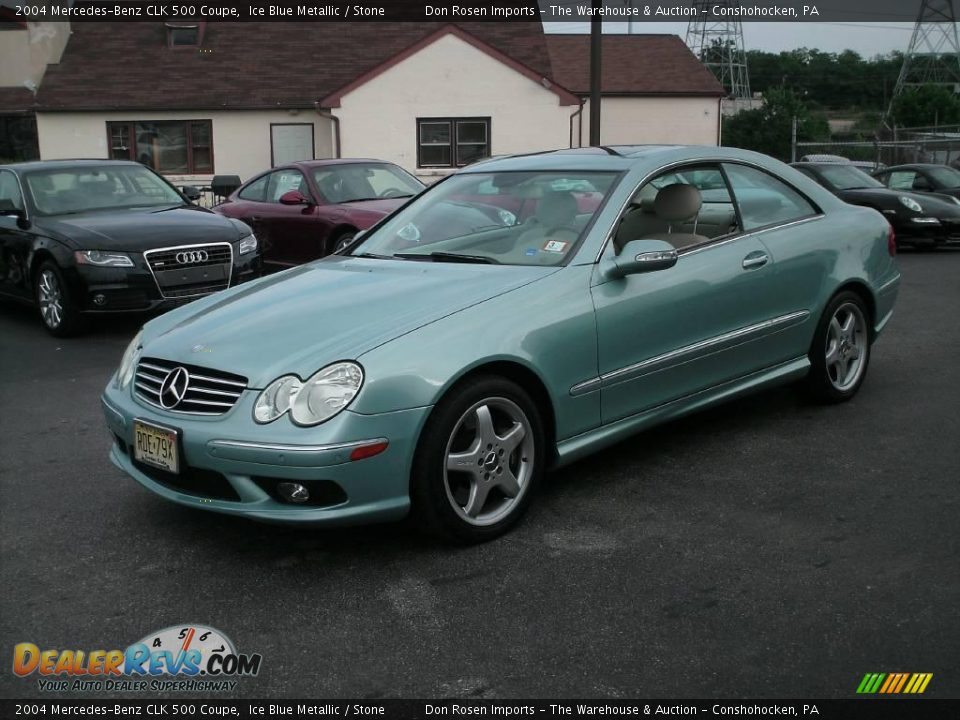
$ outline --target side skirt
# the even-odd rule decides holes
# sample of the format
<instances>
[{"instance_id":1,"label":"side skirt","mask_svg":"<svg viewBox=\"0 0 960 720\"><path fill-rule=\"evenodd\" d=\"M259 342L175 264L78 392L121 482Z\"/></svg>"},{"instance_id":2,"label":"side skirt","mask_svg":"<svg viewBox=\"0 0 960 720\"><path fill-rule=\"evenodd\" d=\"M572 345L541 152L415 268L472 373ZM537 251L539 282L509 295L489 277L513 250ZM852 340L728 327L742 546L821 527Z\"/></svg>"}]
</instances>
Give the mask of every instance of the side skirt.
<instances>
[{"instance_id":1,"label":"side skirt","mask_svg":"<svg viewBox=\"0 0 960 720\"><path fill-rule=\"evenodd\" d=\"M556 461L553 467L560 467L580 459L598 450L616 443L642 430L714 405L776 385L781 385L803 377L809 372L810 363L806 355L795 359L675 400L567 439L558 443Z\"/></svg>"}]
</instances>

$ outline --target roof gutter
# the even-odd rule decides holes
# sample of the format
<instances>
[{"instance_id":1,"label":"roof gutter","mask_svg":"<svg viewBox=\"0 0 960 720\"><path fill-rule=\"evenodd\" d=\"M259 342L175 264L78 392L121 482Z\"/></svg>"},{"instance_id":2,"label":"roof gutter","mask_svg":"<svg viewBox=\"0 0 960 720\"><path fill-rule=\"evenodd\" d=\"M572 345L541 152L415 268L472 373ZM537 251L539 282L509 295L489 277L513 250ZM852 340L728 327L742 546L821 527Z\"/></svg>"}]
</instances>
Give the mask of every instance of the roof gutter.
<instances>
[{"instance_id":1,"label":"roof gutter","mask_svg":"<svg viewBox=\"0 0 960 720\"><path fill-rule=\"evenodd\" d=\"M334 135L334 157L338 159L341 158L341 144L340 123L340 119L328 111L323 110L318 103L315 104L315 109L318 115L331 121L333 125Z\"/></svg>"}]
</instances>

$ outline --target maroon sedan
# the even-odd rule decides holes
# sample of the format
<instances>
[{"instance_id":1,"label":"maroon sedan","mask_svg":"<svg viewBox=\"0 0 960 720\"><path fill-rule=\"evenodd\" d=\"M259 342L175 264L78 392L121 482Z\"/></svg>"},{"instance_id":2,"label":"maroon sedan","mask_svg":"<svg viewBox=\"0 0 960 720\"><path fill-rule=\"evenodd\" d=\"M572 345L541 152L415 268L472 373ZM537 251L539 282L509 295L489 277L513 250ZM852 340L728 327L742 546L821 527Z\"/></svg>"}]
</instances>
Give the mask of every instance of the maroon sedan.
<instances>
[{"instance_id":1,"label":"maroon sedan","mask_svg":"<svg viewBox=\"0 0 960 720\"><path fill-rule=\"evenodd\" d=\"M260 174L243 185L213 210L225 216L242 220L252 227L259 241L264 264L276 267L301 264L327 255L351 240L358 231L365 230L425 188L421 182L398 166L383 161L331 159L294 162Z\"/></svg>"}]
</instances>

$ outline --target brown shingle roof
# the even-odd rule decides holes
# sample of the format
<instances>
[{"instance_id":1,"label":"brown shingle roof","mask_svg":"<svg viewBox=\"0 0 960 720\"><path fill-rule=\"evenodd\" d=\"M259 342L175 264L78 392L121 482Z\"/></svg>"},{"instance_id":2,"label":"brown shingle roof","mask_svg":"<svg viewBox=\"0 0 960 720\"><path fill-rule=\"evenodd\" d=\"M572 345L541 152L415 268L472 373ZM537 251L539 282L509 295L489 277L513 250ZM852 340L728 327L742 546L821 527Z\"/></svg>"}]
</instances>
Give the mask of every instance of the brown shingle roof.
<instances>
[{"instance_id":1,"label":"brown shingle roof","mask_svg":"<svg viewBox=\"0 0 960 720\"><path fill-rule=\"evenodd\" d=\"M710 71L700 63L679 37L673 35L635 34L631 35L604 35L602 43L603 58L601 84L603 93L641 95L693 95L722 96L726 94L722 86ZM590 35L548 34L546 40L552 66L554 80L574 93L585 95L589 93L590 51Z\"/></svg>"},{"instance_id":2,"label":"brown shingle roof","mask_svg":"<svg viewBox=\"0 0 960 720\"><path fill-rule=\"evenodd\" d=\"M25 113L33 110L34 103L34 96L32 92L24 87L19 88L15 87L0 87L0 114L4 114Z\"/></svg>"},{"instance_id":3,"label":"brown shingle roof","mask_svg":"<svg viewBox=\"0 0 960 720\"><path fill-rule=\"evenodd\" d=\"M95 23L74 23L72 35L59 64L49 66L36 99L41 110L198 110L308 107L437 30L437 24L397 23L207 23L201 49L167 48L164 23ZM458 23L458 27L541 74L550 77L550 61L540 21L500 23Z\"/></svg>"}]
</instances>

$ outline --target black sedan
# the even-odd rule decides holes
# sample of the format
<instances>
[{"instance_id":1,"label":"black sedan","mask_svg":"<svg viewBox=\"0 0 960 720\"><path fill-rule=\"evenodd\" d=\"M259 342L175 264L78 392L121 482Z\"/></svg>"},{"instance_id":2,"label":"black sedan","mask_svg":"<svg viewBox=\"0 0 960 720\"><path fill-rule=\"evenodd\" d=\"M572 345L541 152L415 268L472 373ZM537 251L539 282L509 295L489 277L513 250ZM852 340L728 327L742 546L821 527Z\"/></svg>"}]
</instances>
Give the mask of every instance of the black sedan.
<instances>
[{"instance_id":1,"label":"black sedan","mask_svg":"<svg viewBox=\"0 0 960 720\"><path fill-rule=\"evenodd\" d=\"M87 317L96 313L151 311L170 308L259 275L261 262L257 240L248 225L196 206L161 176L136 162L93 160L29 162L0 166L0 295L36 304L46 328L56 336L68 336L81 330Z\"/></svg>"},{"instance_id":2,"label":"black sedan","mask_svg":"<svg viewBox=\"0 0 960 720\"><path fill-rule=\"evenodd\" d=\"M888 167L872 174L885 186L892 189L926 193L935 193L960 199L960 171L949 166L934 164L916 163Z\"/></svg>"},{"instance_id":3,"label":"black sedan","mask_svg":"<svg viewBox=\"0 0 960 720\"><path fill-rule=\"evenodd\" d=\"M886 188L879 181L853 166L845 164L799 162L792 166L807 175L848 203L873 208L882 213L894 228L898 244L909 244L923 248L935 247L955 238L960 231L960 202L950 197L924 194Z\"/></svg>"}]
</instances>

